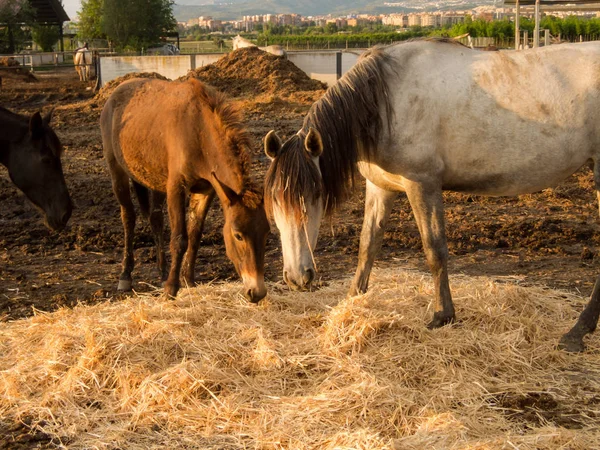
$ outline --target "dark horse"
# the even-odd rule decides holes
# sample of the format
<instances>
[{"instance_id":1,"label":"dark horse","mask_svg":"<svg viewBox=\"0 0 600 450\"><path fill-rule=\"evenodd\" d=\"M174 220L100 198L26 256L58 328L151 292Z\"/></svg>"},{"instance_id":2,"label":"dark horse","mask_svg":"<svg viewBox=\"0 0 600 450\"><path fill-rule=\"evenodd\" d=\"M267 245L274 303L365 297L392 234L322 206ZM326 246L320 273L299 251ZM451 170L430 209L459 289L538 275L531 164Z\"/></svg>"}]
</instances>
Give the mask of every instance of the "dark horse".
<instances>
[{"instance_id":1,"label":"dark horse","mask_svg":"<svg viewBox=\"0 0 600 450\"><path fill-rule=\"evenodd\" d=\"M64 228L72 214L72 202L64 179L61 161L62 146L58 138L49 125L52 113L48 113L43 119L38 111L29 118L12 112L0 106L0 163L6 167L12 181L44 215L46 225L50 228L58 231Z\"/></svg>"},{"instance_id":2,"label":"dark horse","mask_svg":"<svg viewBox=\"0 0 600 450\"><path fill-rule=\"evenodd\" d=\"M194 79L183 82L171 82L148 79L134 79L121 84L113 93L104 107L100 118L104 152L112 177L113 189L121 207L121 214L125 232L123 265L118 290L130 290L132 285L133 255L133 236L135 224L135 213L130 193L130 179L140 202L142 213L149 219L156 242L158 266L163 278L165 294L175 296L180 286L179 274L183 262L183 279L191 286L194 282L194 264L206 215L216 193L222 205L225 219L223 232L227 254L243 281L245 296L256 303L266 295L264 280L264 255L269 226L264 209L261 192L250 182L250 136L241 125L238 111L225 100L224 95ZM167 278L165 257L162 242L163 216L162 210L165 194L171 228L171 268ZM191 194L188 225L186 230L186 197Z\"/></svg>"}]
</instances>

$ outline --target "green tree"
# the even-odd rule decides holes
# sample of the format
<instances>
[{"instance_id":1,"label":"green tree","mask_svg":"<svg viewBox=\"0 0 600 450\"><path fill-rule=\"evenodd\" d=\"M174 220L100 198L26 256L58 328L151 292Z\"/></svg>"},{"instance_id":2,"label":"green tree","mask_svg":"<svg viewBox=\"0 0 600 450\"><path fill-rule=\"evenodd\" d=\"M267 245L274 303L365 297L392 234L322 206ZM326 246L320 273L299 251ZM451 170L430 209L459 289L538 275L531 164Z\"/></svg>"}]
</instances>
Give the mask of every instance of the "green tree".
<instances>
[{"instance_id":1,"label":"green tree","mask_svg":"<svg viewBox=\"0 0 600 450\"><path fill-rule=\"evenodd\" d=\"M78 37L83 40L88 40L105 37L103 22L104 22L104 0L82 0L81 9L78 13L79 19L79 28Z\"/></svg>"},{"instance_id":2,"label":"green tree","mask_svg":"<svg viewBox=\"0 0 600 450\"><path fill-rule=\"evenodd\" d=\"M139 51L143 48L147 48L157 43L164 33L176 29L176 21L172 13L173 0L85 0L82 4L83 17L81 17L81 36L85 38L104 37L111 40L118 49L131 48Z\"/></svg>"},{"instance_id":3,"label":"green tree","mask_svg":"<svg viewBox=\"0 0 600 450\"><path fill-rule=\"evenodd\" d=\"M5 0L0 3L0 24L3 24L0 28L0 53L14 53L23 49L30 36L23 25L27 26L33 24L33 11L27 0Z\"/></svg>"},{"instance_id":4,"label":"green tree","mask_svg":"<svg viewBox=\"0 0 600 450\"><path fill-rule=\"evenodd\" d=\"M31 27L33 41L45 52L49 52L53 51L54 46L60 38L60 33L57 25L37 24Z\"/></svg>"}]
</instances>

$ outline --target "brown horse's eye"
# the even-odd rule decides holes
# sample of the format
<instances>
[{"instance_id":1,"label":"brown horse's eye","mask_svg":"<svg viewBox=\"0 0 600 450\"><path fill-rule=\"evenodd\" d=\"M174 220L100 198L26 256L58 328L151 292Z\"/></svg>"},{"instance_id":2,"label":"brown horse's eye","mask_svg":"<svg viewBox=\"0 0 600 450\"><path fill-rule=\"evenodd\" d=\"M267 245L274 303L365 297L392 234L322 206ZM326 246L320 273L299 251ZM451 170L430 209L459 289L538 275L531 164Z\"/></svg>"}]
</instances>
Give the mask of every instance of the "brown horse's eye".
<instances>
[{"instance_id":1,"label":"brown horse's eye","mask_svg":"<svg viewBox=\"0 0 600 450\"><path fill-rule=\"evenodd\" d=\"M236 240L241 241L243 240L243 238L241 234L239 233L234 233L234 236Z\"/></svg>"}]
</instances>

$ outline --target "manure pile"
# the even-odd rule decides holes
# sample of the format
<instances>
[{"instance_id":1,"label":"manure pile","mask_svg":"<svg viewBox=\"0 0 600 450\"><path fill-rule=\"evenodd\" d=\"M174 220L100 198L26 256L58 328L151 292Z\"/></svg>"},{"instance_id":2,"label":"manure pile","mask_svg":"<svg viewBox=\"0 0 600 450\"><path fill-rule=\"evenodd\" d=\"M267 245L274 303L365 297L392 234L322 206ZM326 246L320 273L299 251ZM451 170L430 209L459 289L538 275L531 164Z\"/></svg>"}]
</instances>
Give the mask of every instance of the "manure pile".
<instances>
[{"instance_id":1,"label":"manure pile","mask_svg":"<svg viewBox=\"0 0 600 450\"><path fill-rule=\"evenodd\" d=\"M10 78L14 78L22 80L28 82L33 82L38 81L37 77L28 69L26 67L22 67L19 61L18 61L12 57L0 57L0 77Z\"/></svg>"},{"instance_id":2,"label":"manure pile","mask_svg":"<svg viewBox=\"0 0 600 450\"><path fill-rule=\"evenodd\" d=\"M105 86L101 88L92 100L92 102L97 103L101 108L110 96L119 85L124 82L131 79L136 78L151 78L170 81L169 79L162 75L155 72L133 72L120 77L114 79L108 82Z\"/></svg>"},{"instance_id":3,"label":"manure pile","mask_svg":"<svg viewBox=\"0 0 600 450\"><path fill-rule=\"evenodd\" d=\"M424 326L431 315L433 289L429 274L395 270L375 270L371 292L359 297L345 299L348 281L337 281L313 293L288 292L271 283L269 297L258 306L249 304L239 295L240 283L214 284L183 290L174 302L145 294L120 301L38 314L31 318L3 324L0 330L0 416L3 422L21 420L71 449L96 448L156 449L163 448L212 449L264 448L329 449L345 448L372 449L588 449L600 442L600 337L592 334L585 354L568 354L555 349L559 337L573 323L586 300L568 293L541 288L525 288L484 278L451 277L460 323L431 331Z\"/></svg>"},{"instance_id":4,"label":"manure pile","mask_svg":"<svg viewBox=\"0 0 600 450\"><path fill-rule=\"evenodd\" d=\"M311 79L308 75L291 62L283 57L272 55L253 46L232 51L214 63L191 71L179 80L183 80L194 77L234 97L249 96L254 96L262 94L270 94L285 97L304 91L317 91L326 89L326 85L320 81Z\"/></svg>"},{"instance_id":5,"label":"manure pile","mask_svg":"<svg viewBox=\"0 0 600 450\"><path fill-rule=\"evenodd\" d=\"M0 67L19 67L20 63L13 58L11 57L1 57L0 60Z\"/></svg>"}]
</instances>

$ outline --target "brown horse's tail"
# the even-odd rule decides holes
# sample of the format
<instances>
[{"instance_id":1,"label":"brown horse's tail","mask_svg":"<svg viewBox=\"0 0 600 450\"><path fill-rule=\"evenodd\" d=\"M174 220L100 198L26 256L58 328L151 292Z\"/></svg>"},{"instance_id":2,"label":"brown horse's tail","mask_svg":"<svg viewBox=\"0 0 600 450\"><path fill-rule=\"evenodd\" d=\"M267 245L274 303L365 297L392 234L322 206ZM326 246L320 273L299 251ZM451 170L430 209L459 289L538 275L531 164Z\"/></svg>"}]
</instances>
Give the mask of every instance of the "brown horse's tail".
<instances>
[{"instance_id":1,"label":"brown horse's tail","mask_svg":"<svg viewBox=\"0 0 600 450\"><path fill-rule=\"evenodd\" d=\"M140 184L132 180L135 192L139 202L141 211L144 217L149 217L150 213L150 193L148 189Z\"/></svg>"}]
</instances>

